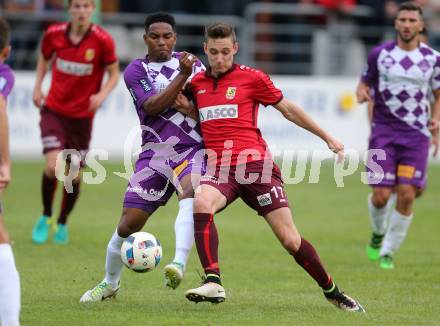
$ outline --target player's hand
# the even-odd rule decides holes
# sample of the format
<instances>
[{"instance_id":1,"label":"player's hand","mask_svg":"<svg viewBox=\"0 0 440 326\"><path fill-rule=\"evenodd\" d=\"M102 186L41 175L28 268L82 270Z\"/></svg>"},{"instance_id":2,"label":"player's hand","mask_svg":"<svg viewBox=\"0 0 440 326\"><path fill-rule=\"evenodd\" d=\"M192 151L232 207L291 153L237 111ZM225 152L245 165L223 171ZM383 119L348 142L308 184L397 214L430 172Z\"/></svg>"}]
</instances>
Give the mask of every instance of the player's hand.
<instances>
[{"instance_id":1,"label":"player's hand","mask_svg":"<svg viewBox=\"0 0 440 326\"><path fill-rule=\"evenodd\" d=\"M192 54L186 52L182 52L182 55L179 61L180 72L188 76L189 77L192 73L193 69L193 65L197 58Z\"/></svg>"},{"instance_id":2,"label":"player's hand","mask_svg":"<svg viewBox=\"0 0 440 326\"><path fill-rule=\"evenodd\" d=\"M337 161L338 163L342 163L344 160L344 146L342 143L335 139L331 137L327 140L327 142L328 148L337 155Z\"/></svg>"},{"instance_id":3,"label":"player's hand","mask_svg":"<svg viewBox=\"0 0 440 326\"><path fill-rule=\"evenodd\" d=\"M359 84L356 90L356 95L358 103L361 104L370 101L372 101L370 93L370 88L366 85L363 83L359 83Z\"/></svg>"},{"instance_id":4,"label":"player's hand","mask_svg":"<svg viewBox=\"0 0 440 326\"><path fill-rule=\"evenodd\" d=\"M2 164L0 164L0 194L5 190L9 183L11 179L10 166L10 164L6 163Z\"/></svg>"},{"instance_id":5,"label":"player's hand","mask_svg":"<svg viewBox=\"0 0 440 326\"><path fill-rule=\"evenodd\" d=\"M440 140L438 136L438 135L434 137L433 136L431 143L434 149L433 153L433 157L437 157L437 156L439 152L440 144Z\"/></svg>"},{"instance_id":6,"label":"player's hand","mask_svg":"<svg viewBox=\"0 0 440 326\"><path fill-rule=\"evenodd\" d=\"M435 157L438 155L440 146L439 129L440 129L437 125L437 128L435 129L430 130L432 135L431 144L432 145L434 149L433 153L433 157Z\"/></svg>"},{"instance_id":7,"label":"player's hand","mask_svg":"<svg viewBox=\"0 0 440 326\"><path fill-rule=\"evenodd\" d=\"M428 127L431 133L434 134L436 132L438 135L439 125L439 121L434 119L431 119L429 122Z\"/></svg>"},{"instance_id":8,"label":"player's hand","mask_svg":"<svg viewBox=\"0 0 440 326\"><path fill-rule=\"evenodd\" d=\"M98 93L91 96L90 97L89 111L95 112L99 109L102 104L104 100L104 97L99 93Z\"/></svg>"},{"instance_id":9,"label":"player's hand","mask_svg":"<svg viewBox=\"0 0 440 326\"><path fill-rule=\"evenodd\" d=\"M178 94L173 106L176 110L186 115L189 115L194 109L194 105L190 102L186 96L181 93Z\"/></svg>"},{"instance_id":10,"label":"player's hand","mask_svg":"<svg viewBox=\"0 0 440 326\"><path fill-rule=\"evenodd\" d=\"M35 88L33 92L33 94L32 99L35 106L40 109L43 107L45 99L45 97L41 89L42 88Z\"/></svg>"}]
</instances>

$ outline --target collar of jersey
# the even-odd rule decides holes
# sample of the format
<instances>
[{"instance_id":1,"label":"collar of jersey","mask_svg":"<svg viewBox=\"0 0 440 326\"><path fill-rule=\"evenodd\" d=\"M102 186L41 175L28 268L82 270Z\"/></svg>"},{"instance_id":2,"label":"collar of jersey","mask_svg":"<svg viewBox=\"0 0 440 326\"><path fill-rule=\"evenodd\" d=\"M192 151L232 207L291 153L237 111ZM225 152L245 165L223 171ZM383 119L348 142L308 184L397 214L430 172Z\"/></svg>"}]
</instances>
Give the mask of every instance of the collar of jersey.
<instances>
[{"instance_id":1,"label":"collar of jersey","mask_svg":"<svg viewBox=\"0 0 440 326\"><path fill-rule=\"evenodd\" d=\"M211 67L208 67L205 73L205 76L212 79L219 79L232 72L238 65L234 63L231 68L224 73L222 74L218 77L214 77L211 73Z\"/></svg>"},{"instance_id":2,"label":"collar of jersey","mask_svg":"<svg viewBox=\"0 0 440 326\"><path fill-rule=\"evenodd\" d=\"M69 36L70 31L71 27L71 23L70 21L67 25L65 36L67 38L68 42L74 46L78 46L88 37L91 32L92 28L94 25L95 24L91 23L88 29L79 42L75 44L76 43L73 43Z\"/></svg>"}]
</instances>

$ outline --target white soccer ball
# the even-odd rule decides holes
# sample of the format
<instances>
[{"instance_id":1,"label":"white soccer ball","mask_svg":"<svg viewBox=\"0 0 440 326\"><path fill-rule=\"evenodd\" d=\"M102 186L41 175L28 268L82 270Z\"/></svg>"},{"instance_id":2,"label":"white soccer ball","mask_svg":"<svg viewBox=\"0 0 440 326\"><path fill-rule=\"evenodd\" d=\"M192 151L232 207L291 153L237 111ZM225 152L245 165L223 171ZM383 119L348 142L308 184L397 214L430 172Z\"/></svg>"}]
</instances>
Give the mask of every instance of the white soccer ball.
<instances>
[{"instance_id":1,"label":"white soccer ball","mask_svg":"<svg viewBox=\"0 0 440 326\"><path fill-rule=\"evenodd\" d=\"M162 248L160 243L154 235L146 232L137 232L130 235L123 243L121 249L121 258L126 267L136 272L144 273L153 270L160 262L162 255Z\"/></svg>"}]
</instances>

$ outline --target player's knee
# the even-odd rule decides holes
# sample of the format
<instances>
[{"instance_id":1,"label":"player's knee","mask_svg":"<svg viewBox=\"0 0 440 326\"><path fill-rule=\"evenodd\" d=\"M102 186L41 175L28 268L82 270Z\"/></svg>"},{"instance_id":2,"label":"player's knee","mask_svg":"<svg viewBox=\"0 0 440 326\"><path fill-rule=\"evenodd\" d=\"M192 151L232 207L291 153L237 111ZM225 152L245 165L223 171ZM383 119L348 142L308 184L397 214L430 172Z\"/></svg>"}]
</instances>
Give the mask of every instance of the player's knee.
<instances>
[{"instance_id":1,"label":"player's knee","mask_svg":"<svg viewBox=\"0 0 440 326\"><path fill-rule=\"evenodd\" d=\"M140 231L143 225L138 224L140 223L131 222L127 219L122 218L118 226L117 231L118 235L123 238L127 237L133 233Z\"/></svg>"},{"instance_id":2,"label":"player's knee","mask_svg":"<svg viewBox=\"0 0 440 326\"><path fill-rule=\"evenodd\" d=\"M295 253L298 251L301 244L301 240L300 237L297 237L293 235L289 235L287 236L282 238L281 241L282 246L290 253Z\"/></svg>"},{"instance_id":3,"label":"player's knee","mask_svg":"<svg viewBox=\"0 0 440 326\"><path fill-rule=\"evenodd\" d=\"M385 207L389 199L390 195L391 194L383 191L375 191L373 194L372 198L372 202L375 207L377 208L381 208Z\"/></svg>"},{"instance_id":4,"label":"player's knee","mask_svg":"<svg viewBox=\"0 0 440 326\"><path fill-rule=\"evenodd\" d=\"M56 174L56 162L54 162L50 161L46 163L45 170L45 175L50 178L55 178Z\"/></svg>"},{"instance_id":5,"label":"player's knee","mask_svg":"<svg viewBox=\"0 0 440 326\"><path fill-rule=\"evenodd\" d=\"M398 203L400 203L403 205L411 205L413 202L416 196L416 192L409 190L402 190L404 191L399 191L397 197Z\"/></svg>"},{"instance_id":6,"label":"player's knee","mask_svg":"<svg viewBox=\"0 0 440 326\"><path fill-rule=\"evenodd\" d=\"M196 196L194 199L194 213L211 213L213 209L213 204L211 200L210 199L203 196Z\"/></svg>"}]
</instances>

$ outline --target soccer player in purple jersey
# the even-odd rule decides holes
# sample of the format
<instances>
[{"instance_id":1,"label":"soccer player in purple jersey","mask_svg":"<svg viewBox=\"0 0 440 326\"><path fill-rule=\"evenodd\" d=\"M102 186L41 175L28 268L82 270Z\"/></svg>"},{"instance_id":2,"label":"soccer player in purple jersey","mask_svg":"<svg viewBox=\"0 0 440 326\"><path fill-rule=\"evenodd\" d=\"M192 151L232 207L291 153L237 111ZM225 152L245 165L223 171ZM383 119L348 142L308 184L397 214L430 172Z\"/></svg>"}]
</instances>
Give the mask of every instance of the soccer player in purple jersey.
<instances>
[{"instance_id":1,"label":"soccer player in purple jersey","mask_svg":"<svg viewBox=\"0 0 440 326\"><path fill-rule=\"evenodd\" d=\"M422 193L426 185L426 174L431 132L435 133L438 128L440 116L440 54L419 40L419 34L424 27L421 8L417 4L406 2L400 5L395 22L395 28L397 32L397 41L383 43L372 50L368 57L367 67L356 90L359 103L374 100L374 107L372 121L372 130L369 143L369 150L378 149L383 150L384 158L379 155L375 161L373 155L368 155L369 166L377 166L375 172L368 168L368 177L373 193L367 198L373 234L370 243L367 247L367 255L370 260L380 260L380 267L384 269L394 269L393 256L405 238L413 217L413 203L418 193ZM391 215L387 224L387 204L394 187L398 196L396 206ZM431 118L429 112L430 92L433 92L435 98L432 108Z\"/></svg>"},{"instance_id":2,"label":"soccer player in purple jersey","mask_svg":"<svg viewBox=\"0 0 440 326\"><path fill-rule=\"evenodd\" d=\"M179 200L179 211L175 223L176 249L174 261L165 267L166 285L174 289L179 285L183 277L186 262L194 241L193 202L194 191L192 184L202 170L203 147L199 127L196 121L175 110L173 106L177 96L189 78L204 69L202 63L189 53L172 52L176 42L175 21L171 15L164 13L155 13L146 18L144 40L148 48L148 56L132 61L127 67L124 73L125 82L134 102L142 129L142 152L139 156L134 173L130 180L126 191L121 219L117 228L108 245L106 263L105 279L82 296L80 302L96 302L116 295L119 288L120 277L123 266L120 255L120 249L123 242L129 235L140 230L152 214L161 206L165 205L175 190Z\"/></svg>"},{"instance_id":3,"label":"soccer player in purple jersey","mask_svg":"<svg viewBox=\"0 0 440 326\"><path fill-rule=\"evenodd\" d=\"M9 236L3 221L2 205L0 200L0 325L8 325L12 326L19 325L20 299L20 285L19 276L16 268L13 253L9 241ZM6 21L0 17L0 199L3 192L9 184L11 178L10 173L9 144L8 130L7 107L7 98L13 87L14 83L14 76L10 68L4 61L8 56L10 52L9 40L10 28Z\"/></svg>"}]
</instances>

